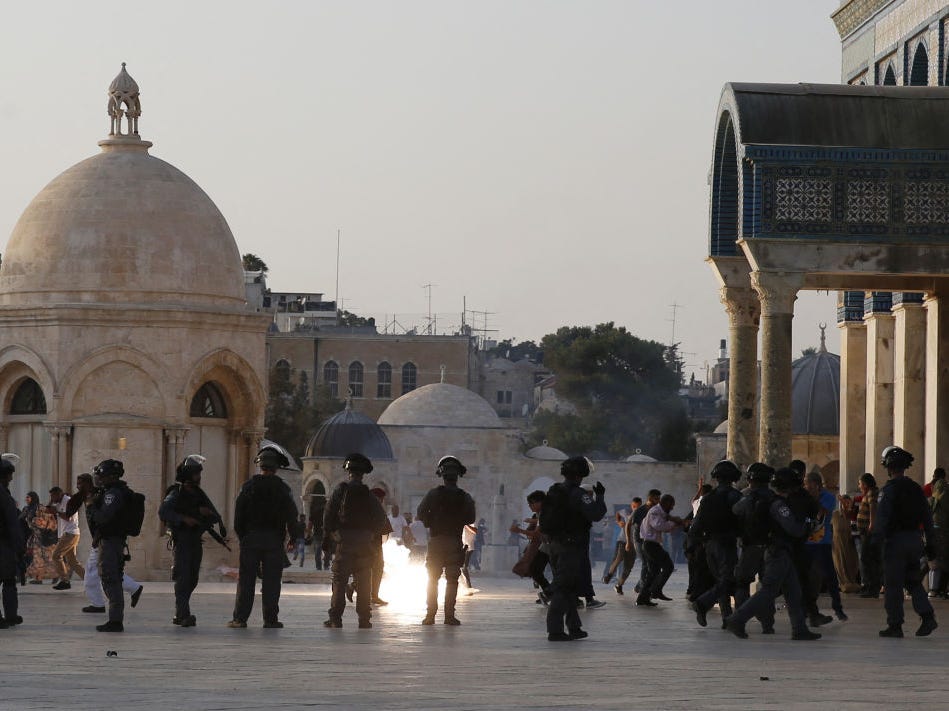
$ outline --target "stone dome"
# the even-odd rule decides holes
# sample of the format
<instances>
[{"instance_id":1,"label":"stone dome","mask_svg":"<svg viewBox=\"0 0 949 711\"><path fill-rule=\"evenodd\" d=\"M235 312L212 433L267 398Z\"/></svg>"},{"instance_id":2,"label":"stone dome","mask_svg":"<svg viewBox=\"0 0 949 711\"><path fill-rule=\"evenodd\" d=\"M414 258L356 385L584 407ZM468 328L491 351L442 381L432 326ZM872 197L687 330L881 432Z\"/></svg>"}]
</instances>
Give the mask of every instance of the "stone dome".
<instances>
[{"instance_id":1,"label":"stone dome","mask_svg":"<svg viewBox=\"0 0 949 711\"><path fill-rule=\"evenodd\" d=\"M52 180L29 204L12 231L0 268L0 304L48 305L66 303L165 304L244 308L243 270L239 250L224 217L204 191L182 171L148 153L151 143L141 140L137 133L140 110L136 85L124 68L112 87L136 94L119 97L133 105L124 113L133 123L129 134L115 133L124 112L110 104L113 115L113 134L99 143L103 152L78 163Z\"/></svg>"},{"instance_id":2,"label":"stone dome","mask_svg":"<svg viewBox=\"0 0 949 711\"><path fill-rule=\"evenodd\" d=\"M390 442L383 430L371 418L352 410L348 402L346 408L325 420L307 445L305 452L305 457L337 457L342 458L353 452L359 452L372 459L394 459Z\"/></svg>"},{"instance_id":3,"label":"stone dome","mask_svg":"<svg viewBox=\"0 0 949 711\"><path fill-rule=\"evenodd\" d=\"M659 461L650 456L637 451L637 452L629 456L625 460L626 462L641 463L651 463Z\"/></svg>"},{"instance_id":4,"label":"stone dome","mask_svg":"<svg viewBox=\"0 0 949 711\"><path fill-rule=\"evenodd\" d=\"M524 454L529 458L538 460L553 461L563 461L568 458L566 454L559 449L548 446L547 442L545 439L542 445L530 449Z\"/></svg>"},{"instance_id":5,"label":"stone dome","mask_svg":"<svg viewBox=\"0 0 949 711\"><path fill-rule=\"evenodd\" d=\"M417 426L469 428L503 428L503 423L487 401L477 394L465 388L446 383L436 383L423 386L404 395L392 402L379 417L377 424L399 426Z\"/></svg>"},{"instance_id":6,"label":"stone dome","mask_svg":"<svg viewBox=\"0 0 949 711\"><path fill-rule=\"evenodd\" d=\"M839 436L840 390L840 356L827 352L822 348L815 353L801 357L792 363L792 433L796 435L820 435Z\"/></svg>"}]
</instances>

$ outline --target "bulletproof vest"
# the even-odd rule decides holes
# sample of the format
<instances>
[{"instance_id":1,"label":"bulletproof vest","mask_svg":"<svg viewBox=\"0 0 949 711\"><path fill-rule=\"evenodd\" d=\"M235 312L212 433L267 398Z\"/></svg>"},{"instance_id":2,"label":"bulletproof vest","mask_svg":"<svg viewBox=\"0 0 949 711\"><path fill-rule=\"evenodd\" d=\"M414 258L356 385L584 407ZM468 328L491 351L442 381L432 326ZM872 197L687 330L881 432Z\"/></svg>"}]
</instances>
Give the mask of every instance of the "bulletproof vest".
<instances>
[{"instance_id":1,"label":"bulletproof vest","mask_svg":"<svg viewBox=\"0 0 949 711\"><path fill-rule=\"evenodd\" d=\"M352 481L347 483L341 499L338 517L340 529L347 530L369 530L373 528L372 506L375 502L373 495L365 484L358 482Z\"/></svg>"},{"instance_id":2,"label":"bulletproof vest","mask_svg":"<svg viewBox=\"0 0 949 711\"><path fill-rule=\"evenodd\" d=\"M777 509L774 507L783 506L787 506L793 516L800 521L804 519L795 512L787 498L779 494L775 494L769 507L770 544L775 547L785 549L793 552L803 539L795 538L788 534L785 530L771 515L771 511Z\"/></svg>"},{"instance_id":3,"label":"bulletproof vest","mask_svg":"<svg viewBox=\"0 0 949 711\"><path fill-rule=\"evenodd\" d=\"M462 489L439 486L434 492L431 504L431 513L428 525L432 536L449 535L460 537L464 526L469 520L468 496Z\"/></svg>"},{"instance_id":4,"label":"bulletproof vest","mask_svg":"<svg viewBox=\"0 0 949 711\"><path fill-rule=\"evenodd\" d=\"M741 535L744 545L764 545L768 543L771 536L771 527L770 507L774 497L773 493L767 486L757 489L753 489L745 495L754 500L752 504L745 512L741 520Z\"/></svg>"},{"instance_id":5,"label":"bulletproof vest","mask_svg":"<svg viewBox=\"0 0 949 711\"><path fill-rule=\"evenodd\" d=\"M100 526L97 531L102 537L119 536L125 536L125 523L121 508L119 512L108 524ZM128 487L124 481L120 480L108 486L103 493L103 496L113 495L119 498L120 502L120 506L124 506L127 502L129 495Z\"/></svg>"},{"instance_id":6,"label":"bulletproof vest","mask_svg":"<svg viewBox=\"0 0 949 711\"><path fill-rule=\"evenodd\" d=\"M914 481L904 476L893 479L886 484L883 490L883 496L892 497L892 511L886 533L917 530L922 523L924 515L922 509L926 502L921 487Z\"/></svg>"},{"instance_id":7,"label":"bulletproof vest","mask_svg":"<svg viewBox=\"0 0 949 711\"><path fill-rule=\"evenodd\" d=\"M718 487L702 498L699 511L705 532L710 537L736 537L739 532L738 520L732 510L733 505L741 498L741 493L732 487L726 488Z\"/></svg>"},{"instance_id":8,"label":"bulletproof vest","mask_svg":"<svg viewBox=\"0 0 949 711\"><path fill-rule=\"evenodd\" d=\"M568 487L563 483L553 485L549 490L540 513L540 522L541 532L554 540L580 540L587 536L591 525L578 506L573 503L574 497L579 497L583 495L581 488L577 486Z\"/></svg>"},{"instance_id":9,"label":"bulletproof vest","mask_svg":"<svg viewBox=\"0 0 949 711\"><path fill-rule=\"evenodd\" d=\"M241 495L247 497L245 512L247 519L246 530L271 530L282 531L286 526L284 515L286 499L288 493L286 485L278 477L271 475L266 476L255 475L245 487Z\"/></svg>"}]
</instances>

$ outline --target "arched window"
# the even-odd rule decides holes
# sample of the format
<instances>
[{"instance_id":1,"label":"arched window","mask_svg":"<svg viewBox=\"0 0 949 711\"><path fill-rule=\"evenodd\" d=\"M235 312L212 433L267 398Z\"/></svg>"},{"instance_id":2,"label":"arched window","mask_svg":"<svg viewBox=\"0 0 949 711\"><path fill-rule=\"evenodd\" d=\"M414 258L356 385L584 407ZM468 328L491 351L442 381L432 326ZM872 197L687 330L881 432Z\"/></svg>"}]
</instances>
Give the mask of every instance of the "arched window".
<instances>
[{"instance_id":1,"label":"arched window","mask_svg":"<svg viewBox=\"0 0 949 711\"><path fill-rule=\"evenodd\" d=\"M323 379L325 386L329 389L330 393L333 398L338 398L339 394L339 367L337 362L331 360L325 363L323 369Z\"/></svg>"},{"instance_id":2,"label":"arched window","mask_svg":"<svg viewBox=\"0 0 949 711\"><path fill-rule=\"evenodd\" d=\"M923 43L921 41L917 46L914 53L908 86L928 86L928 71L929 65L928 54Z\"/></svg>"},{"instance_id":3,"label":"arched window","mask_svg":"<svg viewBox=\"0 0 949 711\"><path fill-rule=\"evenodd\" d=\"M214 383L208 382L201 386L193 397L190 407L190 416L202 418L227 418L227 411L224 399L219 389Z\"/></svg>"},{"instance_id":4,"label":"arched window","mask_svg":"<svg viewBox=\"0 0 949 711\"><path fill-rule=\"evenodd\" d=\"M18 387L13 397L11 404L10 414L18 415L47 414L47 407L43 391L36 381L30 378L26 378Z\"/></svg>"},{"instance_id":5,"label":"arched window","mask_svg":"<svg viewBox=\"0 0 949 711\"><path fill-rule=\"evenodd\" d=\"M417 388L417 368L413 363L409 362L403 365L402 370L402 394L405 394Z\"/></svg>"},{"instance_id":6,"label":"arched window","mask_svg":"<svg viewBox=\"0 0 949 711\"><path fill-rule=\"evenodd\" d=\"M713 171L710 242L709 248L711 256L733 256L739 253L737 244L739 205L739 182L736 138L733 124L729 113L724 113L720 118L716 138Z\"/></svg>"},{"instance_id":7,"label":"arched window","mask_svg":"<svg viewBox=\"0 0 949 711\"><path fill-rule=\"evenodd\" d=\"M377 398L391 398L392 394L392 366L387 362L381 362L377 368Z\"/></svg>"},{"instance_id":8,"label":"arched window","mask_svg":"<svg viewBox=\"0 0 949 711\"><path fill-rule=\"evenodd\" d=\"M884 85L891 86L897 85L895 73L892 63L887 65L882 83Z\"/></svg>"},{"instance_id":9,"label":"arched window","mask_svg":"<svg viewBox=\"0 0 949 711\"><path fill-rule=\"evenodd\" d=\"M364 372L362 363L358 361L354 361L349 366L348 372L349 386L349 390L352 397L363 397L363 378Z\"/></svg>"}]
</instances>

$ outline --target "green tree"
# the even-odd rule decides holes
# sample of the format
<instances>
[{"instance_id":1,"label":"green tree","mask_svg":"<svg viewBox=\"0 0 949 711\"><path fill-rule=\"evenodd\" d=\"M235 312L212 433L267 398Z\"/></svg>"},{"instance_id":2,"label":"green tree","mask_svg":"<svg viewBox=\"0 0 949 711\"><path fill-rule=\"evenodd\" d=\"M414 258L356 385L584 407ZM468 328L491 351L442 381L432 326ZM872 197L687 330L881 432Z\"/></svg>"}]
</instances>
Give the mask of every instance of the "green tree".
<instances>
[{"instance_id":1,"label":"green tree","mask_svg":"<svg viewBox=\"0 0 949 711\"><path fill-rule=\"evenodd\" d=\"M295 377L295 371L284 361L280 361L271 369L269 398L265 416L265 424L268 438L280 444L298 458L302 456L309 441L323 420L343 408L343 403L332 396L326 387L318 387L312 397L307 374L304 370Z\"/></svg>"},{"instance_id":2,"label":"green tree","mask_svg":"<svg viewBox=\"0 0 949 711\"><path fill-rule=\"evenodd\" d=\"M261 258L256 255L251 253L247 253L242 256L243 269L246 271L260 271L266 274L269 270L268 266Z\"/></svg>"},{"instance_id":3,"label":"green tree","mask_svg":"<svg viewBox=\"0 0 949 711\"><path fill-rule=\"evenodd\" d=\"M493 347L484 351L489 355L506 358L515 362L524 358L527 358L536 363L543 363L543 351L538 344L531 340L517 342L513 339L506 339L499 342Z\"/></svg>"},{"instance_id":4,"label":"green tree","mask_svg":"<svg viewBox=\"0 0 949 711\"><path fill-rule=\"evenodd\" d=\"M346 310L337 310L338 325L352 327L375 327L375 320L371 317L362 317Z\"/></svg>"},{"instance_id":5,"label":"green tree","mask_svg":"<svg viewBox=\"0 0 949 711\"><path fill-rule=\"evenodd\" d=\"M688 459L692 451L690 425L678 392L680 380L676 351L656 342L641 339L610 322L593 327L564 327L544 337L541 344L545 363L556 375L557 394L573 403L577 410L577 415L542 414L535 417L531 442L547 439L552 445L572 453L604 452L616 457L626 456L639 449L659 459L674 460Z\"/></svg>"}]
</instances>

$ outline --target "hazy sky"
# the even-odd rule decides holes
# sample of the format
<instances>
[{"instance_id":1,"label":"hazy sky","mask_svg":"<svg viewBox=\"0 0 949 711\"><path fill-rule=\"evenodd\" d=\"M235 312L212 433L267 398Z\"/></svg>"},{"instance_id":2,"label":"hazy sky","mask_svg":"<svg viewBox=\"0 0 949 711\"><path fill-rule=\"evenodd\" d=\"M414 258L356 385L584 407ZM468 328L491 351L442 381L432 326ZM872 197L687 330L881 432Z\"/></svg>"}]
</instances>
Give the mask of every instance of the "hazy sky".
<instances>
[{"instance_id":1,"label":"hazy sky","mask_svg":"<svg viewBox=\"0 0 949 711\"><path fill-rule=\"evenodd\" d=\"M672 337L672 303L680 304L674 330L689 365L701 378L728 326L707 264L708 176L717 102L725 81L839 83L840 43L829 16L838 0L555 1L201 2L164 1L155 3L89 2L16 3L6 8L0 39L0 251L27 202L58 173L94 152L107 131L106 88L124 60L142 90L141 135L155 144L151 153L174 164L201 185L225 214L242 252L255 252L270 265L269 286L278 291L321 291L334 298L337 228L342 230L340 295L346 308L367 315L395 315L405 327L424 321L429 283L439 331L458 327L464 297L470 309L493 312L487 323L502 338L537 339L563 325L587 325L612 320L642 337L668 342ZM817 343L819 321L831 324L829 349L837 351L834 295L803 294L796 305L795 350Z\"/></svg>"}]
</instances>

